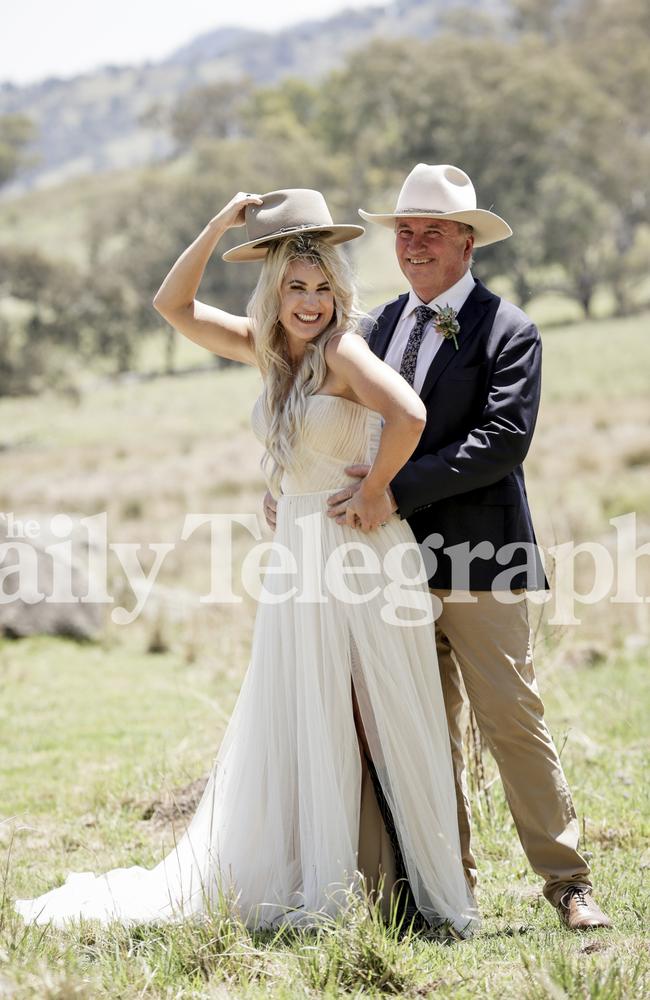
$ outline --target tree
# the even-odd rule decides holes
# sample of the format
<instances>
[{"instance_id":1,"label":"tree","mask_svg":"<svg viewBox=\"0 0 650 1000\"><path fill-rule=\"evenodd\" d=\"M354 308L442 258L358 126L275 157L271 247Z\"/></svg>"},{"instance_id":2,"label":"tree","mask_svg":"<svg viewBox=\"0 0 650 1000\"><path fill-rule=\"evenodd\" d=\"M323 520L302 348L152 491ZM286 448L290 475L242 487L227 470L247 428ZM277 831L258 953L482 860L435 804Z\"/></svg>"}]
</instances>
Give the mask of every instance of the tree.
<instances>
[{"instance_id":1,"label":"tree","mask_svg":"<svg viewBox=\"0 0 650 1000\"><path fill-rule=\"evenodd\" d=\"M624 111L624 126L648 138L648 101L650 93L650 61L647 56L647 40L650 36L650 6L646 0L573 0L571 12L566 19L565 44L583 67L591 72L596 86L618 101Z\"/></svg>"},{"instance_id":2,"label":"tree","mask_svg":"<svg viewBox=\"0 0 650 1000\"><path fill-rule=\"evenodd\" d=\"M188 150L199 138L225 139L241 136L244 126L242 112L253 91L253 82L246 78L233 81L228 80L192 88L179 99L169 115L169 128L179 150Z\"/></svg>"},{"instance_id":3,"label":"tree","mask_svg":"<svg viewBox=\"0 0 650 1000\"><path fill-rule=\"evenodd\" d=\"M563 277L558 283L557 290L578 301L582 307L586 317L590 317L593 297L602 280L614 248L614 238L611 226L614 210L612 206L602 200L593 187L572 173L557 173L544 178L539 191L539 214L541 222L541 238L545 251L546 263L561 262Z\"/></svg>"},{"instance_id":4,"label":"tree","mask_svg":"<svg viewBox=\"0 0 650 1000\"><path fill-rule=\"evenodd\" d=\"M76 301L81 289L81 278L76 268L65 262L54 262L38 251L21 248L4 248L0 250L1 297L20 307L8 310L0 318L0 395L33 392L38 391L44 384L58 381L65 376L67 353L80 347L76 327L66 319L66 310L71 302Z\"/></svg>"},{"instance_id":5,"label":"tree","mask_svg":"<svg viewBox=\"0 0 650 1000\"><path fill-rule=\"evenodd\" d=\"M35 125L27 116L20 114L9 114L0 116L0 187L10 181L21 166L34 162L34 158L26 155L25 148L35 135Z\"/></svg>"},{"instance_id":6,"label":"tree","mask_svg":"<svg viewBox=\"0 0 650 1000\"><path fill-rule=\"evenodd\" d=\"M511 27L519 34L536 34L543 38L545 42L553 44L562 41L566 33L566 23L576 5L576 0L510 0L511 7L507 19Z\"/></svg>"},{"instance_id":7,"label":"tree","mask_svg":"<svg viewBox=\"0 0 650 1000\"><path fill-rule=\"evenodd\" d=\"M555 51L551 62L548 48L540 39L527 36L515 44L505 38L465 39L451 35L425 43L408 42L376 43L353 57L345 68L332 76L330 86L324 88L321 131L334 151L350 150L367 190L383 187L393 198L404 174L417 162L452 162L461 166L474 178L481 207L491 207L510 221L517 237L477 255L479 272L486 277L506 273L512 277L518 298L524 302L541 287L540 276L546 264L575 264L571 254L558 256L567 243L555 237L552 260L545 241L551 230L541 224L540 193L549 177L575 172L596 197L613 184L608 165L620 136L620 105L598 91L591 76L562 51ZM587 294L575 274L566 286L584 302ZM620 176L616 189L623 205L627 196Z\"/></svg>"}]
</instances>

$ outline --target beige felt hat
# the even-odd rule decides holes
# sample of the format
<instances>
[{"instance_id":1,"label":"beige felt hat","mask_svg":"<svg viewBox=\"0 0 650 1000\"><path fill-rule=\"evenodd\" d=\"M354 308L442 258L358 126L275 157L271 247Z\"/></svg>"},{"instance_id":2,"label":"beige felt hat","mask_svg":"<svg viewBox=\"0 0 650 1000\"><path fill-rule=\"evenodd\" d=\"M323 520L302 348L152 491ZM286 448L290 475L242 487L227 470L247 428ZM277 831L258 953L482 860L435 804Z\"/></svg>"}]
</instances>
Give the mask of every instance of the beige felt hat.
<instances>
[{"instance_id":1,"label":"beige felt hat","mask_svg":"<svg viewBox=\"0 0 650 1000\"><path fill-rule=\"evenodd\" d=\"M334 224L323 195L319 191L308 189L286 189L260 195L262 205L248 204L245 210L245 222L248 240L221 255L225 261L258 261L264 258L270 245L291 235L297 234L317 233L330 244L339 244L360 237L365 231L364 227L357 225Z\"/></svg>"},{"instance_id":2,"label":"beige felt hat","mask_svg":"<svg viewBox=\"0 0 650 1000\"><path fill-rule=\"evenodd\" d=\"M486 246L512 236L512 229L501 217L490 211L478 209L475 189L468 175L457 167L447 164L432 165L421 163L416 165L407 177L400 192L394 213L385 214L372 214L360 209L359 213L364 219L394 229L395 220L403 216L436 218L462 222L472 226L474 230L476 247Z\"/></svg>"}]
</instances>

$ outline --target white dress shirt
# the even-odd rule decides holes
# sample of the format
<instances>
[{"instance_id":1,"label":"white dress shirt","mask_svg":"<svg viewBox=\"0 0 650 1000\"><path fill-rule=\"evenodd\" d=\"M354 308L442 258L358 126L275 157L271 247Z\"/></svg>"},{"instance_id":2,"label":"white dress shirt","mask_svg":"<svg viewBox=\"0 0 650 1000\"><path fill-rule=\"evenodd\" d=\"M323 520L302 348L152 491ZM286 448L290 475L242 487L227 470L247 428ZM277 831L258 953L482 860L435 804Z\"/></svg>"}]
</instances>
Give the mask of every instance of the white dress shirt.
<instances>
[{"instance_id":1,"label":"white dress shirt","mask_svg":"<svg viewBox=\"0 0 650 1000\"><path fill-rule=\"evenodd\" d=\"M429 302L424 304L412 288L407 302L397 324L384 359L389 365L399 372L402 359L410 334L415 324L415 309L422 305L442 307L449 305L458 313L475 286L475 281L469 269L459 281ZM433 319L426 326L418 355L413 388L420 394L428 370L435 355L445 339L435 328Z\"/></svg>"}]
</instances>

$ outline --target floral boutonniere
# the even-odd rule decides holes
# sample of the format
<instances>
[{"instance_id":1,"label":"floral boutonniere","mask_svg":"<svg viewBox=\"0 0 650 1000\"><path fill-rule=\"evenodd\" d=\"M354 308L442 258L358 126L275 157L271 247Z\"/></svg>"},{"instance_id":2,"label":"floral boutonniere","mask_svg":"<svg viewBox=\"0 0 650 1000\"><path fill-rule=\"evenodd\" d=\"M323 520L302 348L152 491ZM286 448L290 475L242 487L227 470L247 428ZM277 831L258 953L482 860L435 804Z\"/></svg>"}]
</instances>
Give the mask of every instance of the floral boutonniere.
<instances>
[{"instance_id":1,"label":"floral boutonniere","mask_svg":"<svg viewBox=\"0 0 650 1000\"><path fill-rule=\"evenodd\" d=\"M436 312L436 317L434 323L436 330L446 339L453 339L456 350L460 349L458 348L457 335L460 331L460 326L457 319L457 312L449 305L442 307L437 307Z\"/></svg>"}]
</instances>

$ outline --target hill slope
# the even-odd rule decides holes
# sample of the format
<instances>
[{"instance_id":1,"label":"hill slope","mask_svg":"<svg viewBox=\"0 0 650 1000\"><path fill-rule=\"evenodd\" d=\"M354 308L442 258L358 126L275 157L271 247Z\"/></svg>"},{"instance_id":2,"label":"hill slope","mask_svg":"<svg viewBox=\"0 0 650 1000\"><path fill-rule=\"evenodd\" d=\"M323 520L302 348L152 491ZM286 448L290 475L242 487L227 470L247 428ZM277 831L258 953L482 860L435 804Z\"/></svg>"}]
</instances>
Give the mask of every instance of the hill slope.
<instances>
[{"instance_id":1,"label":"hill slope","mask_svg":"<svg viewBox=\"0 0 650 1000\"><path fill-rule=\"evenodd\" d=\"M24 170L0 193L2 200L82 174L133 167L159 160L173 152L169 134L147 115L152 108L165 109L193 86L248 76L258 83L272 83L288 75L314 80L340 64L349 53L376 38L434 37L449 16L464 8L474 17L502 15L503 0L419 0L394 0L391 4L344 11L324 20L309 20L274 33L227 27L202 34L161 61L132 66L108 66L68 79L50 78L24 87L0 83L0 114L23 113L34 120L40 133L29 152L35 162Z\"/></svg>"}]
</instances>

